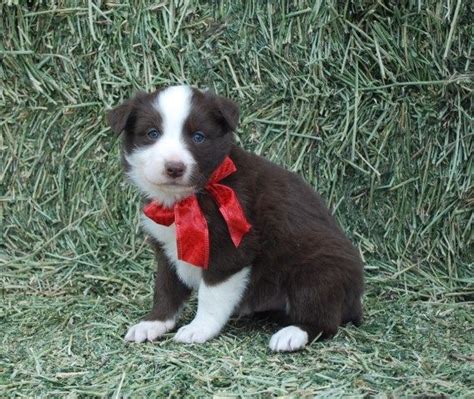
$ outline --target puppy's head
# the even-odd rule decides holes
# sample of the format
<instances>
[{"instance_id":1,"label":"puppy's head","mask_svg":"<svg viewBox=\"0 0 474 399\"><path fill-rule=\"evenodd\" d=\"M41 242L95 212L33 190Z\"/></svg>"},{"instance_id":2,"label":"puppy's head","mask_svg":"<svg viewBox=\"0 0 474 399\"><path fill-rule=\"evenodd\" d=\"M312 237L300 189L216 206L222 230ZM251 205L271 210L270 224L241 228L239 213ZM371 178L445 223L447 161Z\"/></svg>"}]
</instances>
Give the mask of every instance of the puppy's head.
<instances>
[{"instance_id":1,"label":"puppy's head","mask_svg":"<svg viewBox=\"0 0 474 399\"><path fill-rule=\"evenodd\" d=\"M108 112L108 121L113 131L117 134L124 132L123 147L126 170L131 179L144 194L168 206L202 188L212 173L223 160L230 150L233 139L232 133L237 126L239 117L238 106L232 101L209 92L205 92L186 86L174 86L151 93L139 93L133 98Z\"/></svg>"}]
</instances>

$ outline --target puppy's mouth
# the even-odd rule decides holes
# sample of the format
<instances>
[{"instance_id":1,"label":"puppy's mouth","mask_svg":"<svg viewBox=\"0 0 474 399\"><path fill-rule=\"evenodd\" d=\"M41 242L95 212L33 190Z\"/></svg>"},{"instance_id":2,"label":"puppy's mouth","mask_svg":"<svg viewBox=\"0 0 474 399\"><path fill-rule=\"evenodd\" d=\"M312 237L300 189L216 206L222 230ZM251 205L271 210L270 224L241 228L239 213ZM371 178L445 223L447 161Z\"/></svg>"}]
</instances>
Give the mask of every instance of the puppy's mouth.
<instances>
[{"instance_id":1,"label":"puppy's mouth","mask_svg":"<svg viewBox=\"0 0 474 399\"><path fill-rule=\"evenodd\" d=\"M188 194L189 195L193 193L198 191L205 182L200 174L196 173L192 173L192 174L186 177L180 177L176 178L164 179L160 181L156 181L147 177L146 174L143 176L148 183L156 189L170 194L184 195Z\"/></svg>"},{"instance_id":2,"label":"puppy's mouth","mask_svg":"<svg viewBox=\"0 0 474 399\"><path fill-rule=\"evenodd\" d=\"M164 190L175 191L191 191L195 189L196 188L192 185L176 182L165 182L167 183L163 183L156 185L156 186Z\"/></svg>"},{"instance_id":3,"label":"puppy's mouth","mask_svg":"<svg viewBox=\"0 0 474 399\"><path fill-rule=\"evenodd\" d=\"M195 190L195 186L193 184L187 183L180 181L171 181L159 182L150 181L149 179L145 179L149 182L148 183L152 185L158 189L163 191L175 193L190 192L194 191Z\"/></svg>"}]
</instances>

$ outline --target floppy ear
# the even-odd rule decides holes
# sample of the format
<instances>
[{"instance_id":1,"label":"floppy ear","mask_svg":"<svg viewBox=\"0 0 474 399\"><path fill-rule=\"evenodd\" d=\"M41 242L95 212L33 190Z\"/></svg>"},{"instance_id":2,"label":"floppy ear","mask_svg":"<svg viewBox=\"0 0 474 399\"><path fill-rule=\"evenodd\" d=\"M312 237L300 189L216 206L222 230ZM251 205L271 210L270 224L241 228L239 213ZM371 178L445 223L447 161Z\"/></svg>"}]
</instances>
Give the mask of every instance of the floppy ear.
<instances>
[{"instance_id":1,"label":"floppy ear","mask_svg":"<svg viewBox=\"0 0 474 399\"><path fill-rule=\"evenodd\" d=\"M219 110L230 130L234 131L237 128L240 114L239 107L235 102L227 98L219 96L216 96L216 102Z\"/></svg>"},{"instance_id":2,"label":"floppy ear","mask_svg":"<svg viewBox=\"0 0 474 399\"><path fill-rule=\"evenodd\" d=\"M107 112L107 120L109 125L112 129L114 133L118 135L124 130L133 107L132 100L127 100L127 101Z\"/></svg>"}]
</instances>

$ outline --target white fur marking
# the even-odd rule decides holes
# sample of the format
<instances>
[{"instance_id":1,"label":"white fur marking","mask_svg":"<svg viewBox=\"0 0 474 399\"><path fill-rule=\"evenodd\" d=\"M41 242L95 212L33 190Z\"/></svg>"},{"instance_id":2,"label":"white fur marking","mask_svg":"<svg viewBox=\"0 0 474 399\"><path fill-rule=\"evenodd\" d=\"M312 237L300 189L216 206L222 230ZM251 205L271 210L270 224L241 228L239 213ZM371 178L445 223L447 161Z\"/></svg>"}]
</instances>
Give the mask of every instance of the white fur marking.
<instances>
[{"instance_id":1,"label":"white fur marking","mask_svg":"<svg viewBox=\"0 0 474 399\"><path fill-rule=\"evenodd\" d=\"M193 321L189 324L180 328L173 339L178 342L189 343L202 343L218 335L240 302L247 285L251 267L247 267L233 275L223 282L219 284L211 286L202 281L199 288L198 299L198 308L197 313Z\"/></svg>"},{"instance_id":2,"label":"white fur marking","mask_svg":"<svg viewBox=\"0 0 474 399\"><path fill-rule=\"evenodd\" d=\"M176 272L180 280L189 288L195 290L199 288L201 282L202 276L202 269L183 261L177 260L175 262Z\"/></svg>"},{"instance_id":3,"label":"white fur marking","mask_svg":"<svg viewBox=\"0 0 474 399\"><path fill-rule=\"evenodd\" d=\"M202 276L202 269L194 266L186 262L177 259L176 232L176 228L174 224L168 227L156 223L144 215L142 215L142 224L144 229L157 240L163 244L164 251L167 257L176 268L176 272L181 281L190 289L197 289L200 284Z\"/></svg>"},{"instance_id":4,"label":"white fur marking","mask_svg":"<svg viewBox=\"0 0 474 399\"><path fill-rule=\"evenodd\" d=\"M270 340L269 346L272 351L281 352L288 352L295 351L301 349L307 345L308 341L308 334L300 328L296 326L289 326L280 330L273 335Z\"/></svg>"},{"instance_id":5,"label":"white fur marking","mask_svg":"<svg viewBox=\"0 0 474 399\"><path fill-rule=\"evenodd\" d=\"M165 163L169 161L176 161L183 162L186 168L185 174L176 181L186 185L191 175L196 163L190 151L186 148L183 138L183 126L191 110L192 89L187 86L174 86L166 89L158 94L153 104L154 108L159 112L162 120L162 136L152 145L137 149L125 156L131 167L128 174L131 180L148 196L167 206L169 206L193 193L193 189L189 187L172 186L168 184L173 180L168 177L165 172Z\"/></svg>"},{"instance_id":6,"label":"white fur marking","mask_svg":"<svg viewBox=\"0 0 474 399\"><path fill-rule=\"evenodd\" d=\"M163 335L167 332L174 328L175 324L175 319L164 321L142 321L135 325L130 328L129 329L125 337L125 341L136 342L152 341Z\"/></svg>"}]
</instances>

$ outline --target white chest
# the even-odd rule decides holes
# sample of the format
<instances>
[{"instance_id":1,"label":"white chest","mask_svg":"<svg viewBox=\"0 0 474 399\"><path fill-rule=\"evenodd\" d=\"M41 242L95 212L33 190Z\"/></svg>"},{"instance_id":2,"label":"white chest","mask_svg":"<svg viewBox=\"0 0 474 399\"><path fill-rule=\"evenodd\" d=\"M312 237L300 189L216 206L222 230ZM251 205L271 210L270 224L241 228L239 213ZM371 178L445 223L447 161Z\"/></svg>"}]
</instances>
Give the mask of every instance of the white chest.
<instances>
[{"instance_id":1,"label":"white chest","mask_svg":"<svg viewBox=\"0 0 474 399\"><path fill-rule=\"evenodd\" d=\"M186 262L181 261L177 259L176 232L175 224L168 226L160 225L143 215L142 218L142 225L145 231L152 236L163 245L163 249L171 264L174 265L177 274L181 281L187 286L192 289L197 289L200 284L202 276L202 272L200 268L194 266Z\"/></svg>"}]
</instances>

